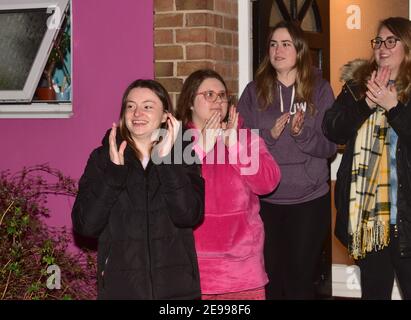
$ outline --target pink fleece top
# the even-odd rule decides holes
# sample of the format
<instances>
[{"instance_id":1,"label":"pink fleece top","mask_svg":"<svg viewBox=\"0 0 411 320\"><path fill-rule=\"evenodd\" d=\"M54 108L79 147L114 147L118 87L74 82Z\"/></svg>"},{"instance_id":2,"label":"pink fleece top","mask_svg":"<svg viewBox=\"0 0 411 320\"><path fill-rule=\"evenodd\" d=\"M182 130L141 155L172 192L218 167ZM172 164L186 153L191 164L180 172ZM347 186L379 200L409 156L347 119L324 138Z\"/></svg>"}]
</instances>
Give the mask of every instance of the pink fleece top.
<instances>
[{"instance_id":1,"label":"pink fleece top","mask_svg":"<svg viewBox=\"0 0 411 320\"><path fill-rule=\"evenodd\" d=\"M203 294L217 294L242 291L262 287L269 281L265 271L263 254L264 238L264 227L259 214L260 206L258 196L272 192L278 184L280 179L280 170L276 162L268 151L264 142L260 137L247 129L247 138L245 144L242 140L230 148L226 148L220 138L213 149L206 156L198 144L193 148L202 161L202 174L205 181L205 217L203 223L195 229L194 234L200 273L201 289ZM243 161L231 164L227 162L216 164L218 147L222 149L226 157L236 155L238 160L247 151L249 162ZM258 160L258 166L254 174L244 176L244 169L249 167ZM257 148L253 150L255 157L250 159L252 146ZM193 129L193 123L188 125ZM214 159L214 164L210 163Z\"/></svg>"}]
</instances>

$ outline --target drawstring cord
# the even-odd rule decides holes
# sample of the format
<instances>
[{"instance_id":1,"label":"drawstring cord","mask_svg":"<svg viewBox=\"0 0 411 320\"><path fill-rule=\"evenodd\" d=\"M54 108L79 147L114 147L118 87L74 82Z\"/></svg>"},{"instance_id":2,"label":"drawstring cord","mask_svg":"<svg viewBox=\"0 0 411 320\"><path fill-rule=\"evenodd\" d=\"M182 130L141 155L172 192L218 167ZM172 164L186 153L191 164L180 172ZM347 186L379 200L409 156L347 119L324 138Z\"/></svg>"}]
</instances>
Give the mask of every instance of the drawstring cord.
<instances>
[{"instance_id":1,"label":"drawstring cord","mask_svg":"<svg viewBox=\"0 0 411 320\"><path fill-rule=\"evenodd\" d=\"M282 113L284 113L284 104L282 94L282 90L281 85L277 85L279 86L280 104L280 108ZM293 106L295 95L295 86L293 86L292 90L292 94L291 98L289 111L291 112Z\"/></svg>"}]
</instances>

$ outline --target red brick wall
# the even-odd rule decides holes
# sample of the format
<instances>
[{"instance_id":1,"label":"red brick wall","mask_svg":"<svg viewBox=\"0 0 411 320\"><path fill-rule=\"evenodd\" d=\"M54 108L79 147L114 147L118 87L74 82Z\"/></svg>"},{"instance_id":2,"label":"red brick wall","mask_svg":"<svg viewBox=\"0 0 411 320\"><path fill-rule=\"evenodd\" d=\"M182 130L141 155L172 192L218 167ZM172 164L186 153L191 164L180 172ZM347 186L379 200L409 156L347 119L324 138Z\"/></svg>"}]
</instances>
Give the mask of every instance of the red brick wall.
<instances>
[{"instance_id":1,"label":"red brick wall","mask_svg":"<svg viewBox=\"0 0 411 320\"><path fill-rule=\"evenodd\" d=\"M184 81L190 73L200 68L211 68L220 73L226 81L231 93L238 95L238 9L237 0L154 0L154 7L155 78L161 82L169 92L173 100L174 106Z\"/></svg>"}]
</instances>

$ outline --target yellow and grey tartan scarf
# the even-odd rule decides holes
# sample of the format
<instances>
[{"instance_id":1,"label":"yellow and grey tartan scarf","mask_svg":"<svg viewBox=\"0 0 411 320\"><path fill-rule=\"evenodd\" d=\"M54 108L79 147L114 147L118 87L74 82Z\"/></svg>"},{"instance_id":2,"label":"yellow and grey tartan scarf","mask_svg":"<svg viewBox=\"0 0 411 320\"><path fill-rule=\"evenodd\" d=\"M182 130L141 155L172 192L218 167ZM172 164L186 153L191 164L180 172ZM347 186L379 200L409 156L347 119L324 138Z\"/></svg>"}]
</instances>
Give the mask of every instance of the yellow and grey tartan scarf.
<instances>
[{"instance_id":1,"label":"yellow and grey tartan scarf","mask_svg":"<svg viewBox=\"0 0 411 320\"><path fill-rule=\"evenodd\" d=\"M351 256L355 259L363 258L367 253L374 250L377 251L388 245L389 241L390 208L389 193L389 143L387 119L382 108L377 107L377 111L370 116L364 123L359 130L355 143L352 168L350 194L349 217L349 234L351 238L348 249Z\"/></svg>"}]
</instances>

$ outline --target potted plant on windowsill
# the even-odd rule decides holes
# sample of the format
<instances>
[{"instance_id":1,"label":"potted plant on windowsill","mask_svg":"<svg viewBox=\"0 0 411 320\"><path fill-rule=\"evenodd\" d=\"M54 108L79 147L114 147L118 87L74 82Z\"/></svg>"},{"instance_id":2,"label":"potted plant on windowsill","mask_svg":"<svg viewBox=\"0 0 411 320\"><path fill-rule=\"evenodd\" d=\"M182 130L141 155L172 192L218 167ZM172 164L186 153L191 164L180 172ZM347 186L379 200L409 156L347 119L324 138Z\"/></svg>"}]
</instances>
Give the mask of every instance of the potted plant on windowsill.
<instances>
[{"instance_id":1,"label":"potted plant on windowsill","mask_svg":"<svg viewBox=\"0 0 411 320\"><path fill-rule=\"evenodd\" d=\"M67 53L70 53L71 46L70 23L69 13L65 13L64 20L58 35L54 43L47 62L41 79L38 87L36 91L36 95L38 99L43 100L56 100L56 91L54 87L53 78L56 69L60 69L64 74L65 80L67 85L71 85L71 76L69 71L66 65L65 60Z\"/></svg>"}]
</instances>

